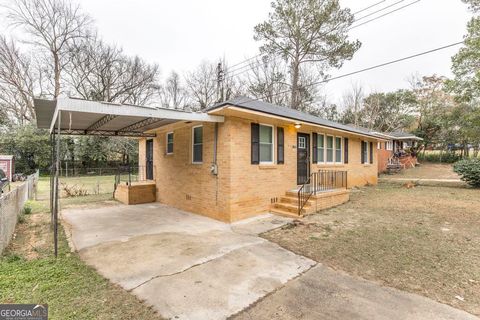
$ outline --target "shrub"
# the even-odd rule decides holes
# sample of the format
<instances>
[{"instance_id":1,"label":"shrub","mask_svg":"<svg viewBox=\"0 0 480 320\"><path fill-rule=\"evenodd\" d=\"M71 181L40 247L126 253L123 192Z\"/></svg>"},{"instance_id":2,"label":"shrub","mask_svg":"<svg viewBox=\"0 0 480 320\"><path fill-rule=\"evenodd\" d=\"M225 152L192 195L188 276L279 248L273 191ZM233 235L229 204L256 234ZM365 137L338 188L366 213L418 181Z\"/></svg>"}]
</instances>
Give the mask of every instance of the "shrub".
<instances>
[{"instance_id":1,"label":"shrub","mask_svg":"<svg viewBox=\"0 0 480 320\"><path fill-rule=\"evenodd\" d=\"M454 171L460 175L462 180L466 182L471 186L479 188L480 186L480 159L467 159L456 162L454 165Z\"/></svg>"},{"instance_id":2,"label":"shrub","mask_svg":"<svg viewBox=\"0 0 480 320\"><path fill-rule=\"evenodd\" d=\"M75 197L84 196L88 195L88 190L85 188L81 186L74 185L70 185L63 183L61 183L61 187L63 190L66 197Z\"/></svg>"},{"instance_id":3,"label":"shrub","mask_svg":"<svg viewBox=\"0 0 480 320\"><path fill-rule=\"evenodd\" d=\"M29 202L28 202L26 203L25 204L23 210L23 214L26 215L28 215L32 213L32 208Z\"/></svg>"},{"instance_id":4,"label":"shrub","mask_svg":"<svg viewBox=\"0 0 480 320\"><path fill-rule=\"evenodd\" d=\"M417 158L421 161L431 162L436 163L454 163L462 159L461 155L451 152L447 152L449 153L442 153L444 154L436 153L425 153L427 154L419 153Z\"/></svg>"}]
</instances>

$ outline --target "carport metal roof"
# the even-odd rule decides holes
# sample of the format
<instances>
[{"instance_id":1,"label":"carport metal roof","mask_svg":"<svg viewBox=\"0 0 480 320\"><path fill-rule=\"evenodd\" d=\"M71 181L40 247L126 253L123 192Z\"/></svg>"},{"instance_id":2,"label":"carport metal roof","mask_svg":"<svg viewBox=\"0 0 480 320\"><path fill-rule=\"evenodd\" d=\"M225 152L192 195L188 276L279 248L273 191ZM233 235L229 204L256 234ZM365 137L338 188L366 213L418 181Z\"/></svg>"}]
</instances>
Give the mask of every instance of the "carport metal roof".
<instances>
[{"instance_id":1,"label":"carport metal roof","mask_svg":"<svg viewBox=\"0 0 480 320\"><path fill-rule=\"evenodd\" d=\"M34 102L37 121L37 128L50 129L51 152L52 162L50 180L50 204L51 216L54 233L54 243L55 257L58 253L58 222L59 200L59 182L61 138L61 134L72 135L123 136L130 137L155 137L151 130L169 124L183 121L188 122L224 122L223 116L217 116L200 113L158 108L85 100L74 98L59 98L55 100L35 99Z\"/></svg>"},{"instance_id":2,"label":"carport metal roof","mask_svg":"<svg viewBox=\"0 0 480 320\"><path fill-rule=\"evenodd\" d=\"M51 133L58 132L58 125L60 122L60 131L62 134L81 135L121 136L136 137L151 137L156 135L153 133L147 131L169 124L182 121L191 122L195 121L208 122L224 122L223 116L219 116L209 115L205 113L190 112L168 109L95 101L91 101L74 98L59 98L56 100L34 99L38 129L39 128L49 129Z\"/></svg>"}]
</instances>

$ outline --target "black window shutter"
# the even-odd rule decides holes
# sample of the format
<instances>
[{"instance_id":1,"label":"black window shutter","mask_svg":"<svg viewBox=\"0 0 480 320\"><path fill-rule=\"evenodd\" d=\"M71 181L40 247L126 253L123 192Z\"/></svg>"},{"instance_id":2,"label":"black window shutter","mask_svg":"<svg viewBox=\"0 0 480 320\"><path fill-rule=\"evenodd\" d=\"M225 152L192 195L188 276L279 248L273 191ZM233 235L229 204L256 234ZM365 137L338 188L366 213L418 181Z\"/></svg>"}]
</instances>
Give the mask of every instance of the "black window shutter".
<instances>
[{"instance_id":1,"label":"black window shutter","mask_svg":"<svg viewBox=\"0 0 480 320\"><path fill-rule=\"evenodd\" d=\"M277 127L277 164L284 164L284 128L280 127Z\"/></svg>"},{"instance_id":2,"label":"black window shutter","mask_svg":"<svg viewBox=\"0 0 480 320\"><path fill-rule=\"evenodd\" d=\"M389 142L385 142L384 145L385 150L387 150L387 143Z\"/></svg>"},{"instance_id":3,"label":"black window shutter","mask_svg":"<svg viewBox=\"0 0 480 320\"><path fill-rule=\"evenodd\" d=\"M365 145L364 141L361 141L361 163L364 164L365 162L364 156L365 154Z\"/></svg>"},{"instance_id":4,"label":"black window shutter","mask_svg":"<svg viewBox=\"0 0 480 320\"><path fill-rule=\"evenodd\" d=\"M373 164L373 142L370 142L370 148L369 152L370 150L370 156L369 154L370 160L370 164Z\"/></svg>"},{"instance_id":5,"label":"black window shutter","mask_svg":"<svg viewBox=\"0 0 480 320\"><path fill-rule=\"evenodd\" d=\"M259 124L255 123L251 123L251 164L259 164L259 153L260 149L259 138Z\"/></svg>"},{"instance_id":6,"label":"black window shutter","mask_svg":"<svg viewBox=\"0 0 480 320\"><path fill-rule=\"evenodd\" d=\"M312 161L315 165L318 161L318 155L317 148L318 150L317 141L318 141L317 137L318 137L317 133L312 133L312 138L313 154Z\"/></svg>"},{"instance_id":7,"label":"black window shutter","mask_svg":"<svg viewBox=\"0 0 480 320\"><path fill-rule=\"evenodd\" d=\"M344 138L344 163L347 164L348 164L348 151L349 153L348 146L349 148L348 142L349 144L349 140L348 138Z\"/></svg>"}]
</instances>

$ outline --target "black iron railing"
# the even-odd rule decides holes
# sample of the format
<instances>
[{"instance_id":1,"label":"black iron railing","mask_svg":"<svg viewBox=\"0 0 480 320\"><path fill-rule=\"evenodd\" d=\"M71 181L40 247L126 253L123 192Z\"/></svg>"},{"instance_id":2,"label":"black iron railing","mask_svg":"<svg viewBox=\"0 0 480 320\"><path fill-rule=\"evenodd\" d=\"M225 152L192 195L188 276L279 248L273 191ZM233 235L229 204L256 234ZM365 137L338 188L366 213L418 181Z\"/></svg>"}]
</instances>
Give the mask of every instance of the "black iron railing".
<instances>
[{"instance_id":1,"label":"black iron railing","mask_svg":"<svg viewBox=\"0 0 480 320\"><path fill-rule=\"evenodd\" d=\"M318 193L331 190L340 189L346 188L348 183L347 178L347 171L325 170L320 170L317 172L311 173L309 178L306 183L301 186L298 191L298 215L300 215L304 207L312 195L316 195Z\"/></svg>"},{"instance_id":2,"label":"black iron railing","mask_svg":"<svg viewBox=\"0 0 480 320\"><path fill-rule=\"evenodd\" d=\"M114 189L116 189L119 184L124 183L130 186L134 182L140 182L145 181L154 180L155 166L148 167L150 166L119 166L117 170L115 177L115 185Z\"/></svg>"}]
</instances>

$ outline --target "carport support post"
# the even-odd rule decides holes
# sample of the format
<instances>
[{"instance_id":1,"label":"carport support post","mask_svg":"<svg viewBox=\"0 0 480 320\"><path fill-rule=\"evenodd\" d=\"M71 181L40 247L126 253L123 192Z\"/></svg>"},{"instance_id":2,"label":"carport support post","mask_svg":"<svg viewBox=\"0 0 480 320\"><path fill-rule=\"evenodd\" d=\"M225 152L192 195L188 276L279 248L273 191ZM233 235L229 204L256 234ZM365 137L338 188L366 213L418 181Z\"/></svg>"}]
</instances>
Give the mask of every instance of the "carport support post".
<instances>
[{"instance_id":1,"label":"carport support post","mask_svg":"<svg viewBox=\"0 0 480 320\"><path fill-rule=\"evenodd\" d=\"M59 256L58 255L58 221L59 199L59 181L60 159L60 151L61 129L61 112L60 109L58 113L57 126L57 130L56 153L55 177L55 204L54 209L55 207L54 214L54 245L55 257Z\"/></svg>"},{"instance_id":2,"label":"carport support post","mask_svg":"<svg viewBox=\"0 0 480 320\"><path fill-rule=\"evenodd\" d=\"M54 218L53 220L54 204L54 168L55 162L54 164L55 159L54 154L55 156L55 144L54 135L52 132L50 135L51 161L50 168L50 206L51 222L50 227L51 225L51 230L53 230Z\"/></svg>"}]
</instances>

